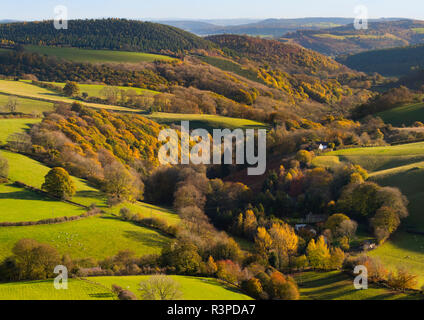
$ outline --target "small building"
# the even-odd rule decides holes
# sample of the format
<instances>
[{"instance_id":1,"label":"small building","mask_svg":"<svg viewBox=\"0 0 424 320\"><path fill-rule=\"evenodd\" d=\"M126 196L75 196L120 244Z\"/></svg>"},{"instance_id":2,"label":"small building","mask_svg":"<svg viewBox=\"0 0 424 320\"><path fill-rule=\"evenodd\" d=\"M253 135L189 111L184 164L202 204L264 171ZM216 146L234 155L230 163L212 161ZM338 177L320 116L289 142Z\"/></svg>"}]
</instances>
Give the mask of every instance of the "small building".
<instances>
[{"instance_id":1,"label":"small building","mask_svg":"<svg viewBox=\"0 0 424 320\"><path fill-rule=\"evenodd\" d=\"M323 151L329 148L329 147L328 143L324 142L318 142L318 150Z\"/></svg>"}]
</instances>

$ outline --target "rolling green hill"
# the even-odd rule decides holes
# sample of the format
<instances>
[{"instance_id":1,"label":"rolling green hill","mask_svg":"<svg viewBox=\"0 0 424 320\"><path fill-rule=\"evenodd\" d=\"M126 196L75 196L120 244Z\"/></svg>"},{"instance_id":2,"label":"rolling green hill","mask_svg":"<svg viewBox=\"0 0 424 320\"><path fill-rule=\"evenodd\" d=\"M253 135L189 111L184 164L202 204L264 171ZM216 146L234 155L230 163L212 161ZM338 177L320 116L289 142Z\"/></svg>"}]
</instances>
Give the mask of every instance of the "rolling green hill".
<instances>
[{"instance_id":1,"label":"rolling green hill","mask_svg":"<svg viewBox=\"0 0 424 320\"><path fill-rule=\"evenodd\" d=\"M14 95L19 97L31 99L38 99L42 101L54 103L55 102L74 103L72 102L80 101L62 96L57 93L47 89L36 86L24 81L18 81L0 80L0 92L10 95ZM84 105L90 107L99 109L103 109L115 111L130 112L137 112L137 110L123 107L119 106L115 106L93 103L80 102Z\"/></svg>"},{"instance_id":2,"label":"rolling green hill","mask_svg":"<svg viewBox=\"0 0 424 320\"><path fill-rule=\"evenodd\" d=\"M135 52L122 51L100 50L95 50L75 48L65 47L50 47L29 45L24 47L26 51L55 57L76 62L101 63L132 63L160 61L174 61L176 59L163 55Z\"/></svg>"},{"instance_id":3,"label":"rolling green hill","mask_svg":"<svg viewBox=\"0 0 424 320\"><path fill-rule=\"evenodd\" d=\"M326 153L325 154L314 159L314 163L317 165L330 166L336 165L341 162L351 162L360 165L371 172L389 169L417 162L424 161L424 143L422 142L392 146L388 146L365 148L358 148L344 149Z\"/></svg>"},{"instance_id":4,"label":"rolling green hill","mask_svg":"<svg viewBox=\"0 0 424 320\"><path fill-rule=\"evenodd\" d=\"M17 103L16 112L20 112L22 113L35 115L39 116L44 112L53 110L53 103L38 100L21 98L17 98ZM0 94L0 112L10 112L10 110L4 109L9 99L9 95Z\"/></svg>"},{"instance_id":5,"label":"rolling green hill","mask_svg":"<svg viewBox=\"0 0 424 320\"><path fill-rule=\"evenodd\" d=\"M161 249L169 240L169 238L156 231L146 228L138 226L129 222L125 222L111 216L104 216L100 217L91 217L76 221L68 222L60 224L42 225L19 227L0 227L0 261L11 255L11 251L16 242L24 238L36 240L40 242L49 244L56 248L61 254L68 254L73 258L86 258L103 259L114 255L123 250L130 250L134 252L139 256L155 253L160 253Z\"/></svg>"},{"instance_id":6,"label":"rolling green hill","mask_svg":"<svg viewBox=\"0 0 424 320\"><path fill-rule=\"evenodd\" d=\"M87 210L81 207L58 201L37 193L9 184L0 184L0 198L2 209L0 213L0 222L32 222L52 218L76 216L82 215Z\"/></svg>"},{"instance_id":7,"label":"rolling green hill","mask_svg":"<svg viewBox=\"0 0 424 320\"><path fill-rule=\"evenodd\" d=\"M268 128L268 125L260 122L246 119L226 117L217 115L193 114L187 114L165 113L154 113L146 116L146 118L153 120L158 123L163 124L181 124L181 121L190 121L190 128L203 128L207 129L226 128L232 129L239 128L245 129L252 128Z\"/></svg>"},{"instance_id":8,"label":"rolling green hill","mask_svg":"<svg viewBox=\"0 0 424 320\"><path fill-rule=\"evenodd\" d=\"M24 132L24 131L29 129L32 124L41 122L41 119L30 119L22 118L24 119L17 118L19 119L13 118L15 119L0 119L0 145L5 143L7 140L8 136L14 133L19 132Z\"/></svg>"},{"instance_id":9,"label":"rolling green hill","mask_svg":"<svg viewBox=\"0 0 424 320\"><path fill-rule=\"evenodd\" d=\"M322 273L318 272L307 272L295 275L294 277L298 283L302 300L389 300L420 299L418 296L410 295L392 291L383 288L371 287L366 290L356 290L353 285L353 279L343 273L338 271L331 272L326 272Z\"/></svg>"},{"instance_id":10,"label":"rolling green hill","mask_svg":"<svg viewBox=\"0 0 424 320\"><path fill-rule=\"evenodd\" d=\"M102 97L101 92L102 89L109 86L104 85L88 84L78 84L79 90L80 88L80 93L86 92L90 97L97 97L101 98ZM126 90L124 91L132 90L138 95L147 95L154 96L155 94L159 94L159 92L152 90L138 88L119 86L114 86L114 88L121 90ZM65 83L51 82L45 82L53 85L58 86L63 88L65 85Z\"/></svg>"},{"instance_id":11,"label":"rolling green hill","mask_svg":"<svg viewBox=\"0 0 424 320\"><path fill-rule=\"evenodd\" d=\"M391 109L377 114L375 115L383 119L384 122L392 124L394 126L401 127L402 125L409 126L413 125L417 121L424 122L424 103L417 103L413 104L409 104Z\"/></svg>"},{"instance_id":12,"label":"rolling green hill","mask_svg":"<svg viewBox=\"0 0 424 320\"><path fill-rule=\"evenodd\" d=\"M23 282L0 284L0 300L8 299L19 300L112 300L116 299L111 290L112 284L117 284L139 295L137 290L140 282L147 279L149 276L132 276L128 277L99 277L83 279L69 279L68 286L68 290L55 290L52 280ZM214 279L179 276L172 276L172 278L180 284L183 295L182 299L187 300L250 300L251 298L238 292L238 291L225 285Z\"/></svg>"}]
</instances>

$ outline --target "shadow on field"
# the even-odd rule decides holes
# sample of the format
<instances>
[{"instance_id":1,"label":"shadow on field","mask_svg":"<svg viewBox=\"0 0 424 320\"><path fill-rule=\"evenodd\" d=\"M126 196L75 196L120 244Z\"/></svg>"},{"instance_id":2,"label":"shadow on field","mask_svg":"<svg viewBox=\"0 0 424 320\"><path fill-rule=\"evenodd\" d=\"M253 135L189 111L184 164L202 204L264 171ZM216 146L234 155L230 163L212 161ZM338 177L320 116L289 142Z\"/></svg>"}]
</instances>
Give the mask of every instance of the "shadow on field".
<instances>
[{"instance_id":1,"label":"shadow on field","mask_svg":"<svg viewBox=\"0 0 424 320\"><path fill-rule=\"evenodd\" d=\"M134 240L141 243L143 245L151 247L161 247L165 246L168 242L164 238L160 237L156 234L146 234L145 232L137 231L124 231L124 236L129 239Z\"/></svg>"}]
</instances>

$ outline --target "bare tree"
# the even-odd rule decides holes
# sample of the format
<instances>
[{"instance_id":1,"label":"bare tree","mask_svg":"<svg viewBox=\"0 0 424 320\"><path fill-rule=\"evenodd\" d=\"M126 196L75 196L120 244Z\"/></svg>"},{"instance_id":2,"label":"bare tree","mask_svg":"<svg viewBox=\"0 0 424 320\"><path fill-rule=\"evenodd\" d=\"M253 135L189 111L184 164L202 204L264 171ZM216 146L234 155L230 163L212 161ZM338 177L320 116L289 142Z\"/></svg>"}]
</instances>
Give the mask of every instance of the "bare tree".
<instances>
[{"instance_id":1,"label":"bare tree","mask_svg":"<svg viewBox=\"0 0 424 320\"><path fill-rule=\"evenodd\" d=\"M18 100L16 96L10 96L8 99L8 101L5 107L6 107L7 111L8 109L10 113L12 113L16 112L18 104Z\"/></svg>"},{"instance_id":2,"label":"bare tree","mask_svg":"<svg viewBox=\"0 0 424 320\"><path fill-rule=\"evenodd\" d=\"M147 280L140 283L140 292L141 290L143 300L177 300L182 298L182 293L180 290L180 285L170 277L163 275L156 275L151 277Z\"/></svg>"}]
</instances>

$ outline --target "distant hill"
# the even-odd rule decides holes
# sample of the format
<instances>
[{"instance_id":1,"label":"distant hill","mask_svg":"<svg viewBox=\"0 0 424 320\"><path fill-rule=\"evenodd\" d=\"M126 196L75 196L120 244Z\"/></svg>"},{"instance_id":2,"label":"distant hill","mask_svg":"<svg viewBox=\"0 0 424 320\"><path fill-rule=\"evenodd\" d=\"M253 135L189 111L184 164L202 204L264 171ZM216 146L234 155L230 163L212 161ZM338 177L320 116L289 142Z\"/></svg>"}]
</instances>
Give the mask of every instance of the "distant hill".
<instances>
[{"instance_id":1,"label":"distant hill","mask_svg":"<svg viewBox=\"0 0 424 320\"><path fill-rule=\"evenodd\" d=\"M424 45L418 45L414 46L410 46L397 48L378 50L369 51L356 54L339 57L337 60L342 63L353 69L369 73L376 72L386 76L403 76L408 74L415 70L424 68Z\"/></svg>"},{"instance_id":2,"label":"distant hill","mask_svg":"<svg viewBox=\"0 0 424 320\"><path fill-rule=\"evenodd\" d=\"M9 23L17 22L17 20L14 20L7 19L3 20L0 20L0 24L4 24Z\"/></svg>"},{"instance_id":3,"label":"distant hill","mask_svg":"<svg viewBox=\"0 0 424 320\"><path fill-rule=\"evenodd\" d=\"M211 43L190 33L174 27L148 22L144 22L122 19L104 19L100 20L70 20L67 30L56 30L52 21L4 24L0 25L0 40L9 40L21 44L45 45L50 46L69 46L82 48L101 49L107 49L131 51L138 51L154 53L178 53L184 51L196 49L208 49L212 47Z\"/></svg>"},{"instance_id":4,"label":"distant hill","mask_svg":"<svg viewBox=\"0 0 424 320\"><path fill-rule=\"evenodd\" d=\"M334 56L345 54L357 53L369 50L399 47L424 43L424 21L412 20L402 20L398 21L370 22L367 30L356 30L352 24L329 29L313 30L302 30L291 33L287 35L281 40L295 42L305 47L327 55Z\"/></svg>"},{"instance_id":5,"label":"distant hill","mask_svg":"<svg viewBox=\"0 0 424 320\"><path fill-rule=\"evenodd\" d=\"M332 28L351 24L354 20L354 18L315 17L313 18L281 19L269 19L256 21L242 20L243 19L235 20L195 20L185 21L181 20L169 21L159 21L162 23L177 27L196 34L204 36L209 35L228 34L232 34L256 36L271 38L278 38L283 36L288 33L292 33L301 30L316 30ZM370 21L376 22L398 20L402 20L399 18L392 18L390 19L378 19Z\"/></svg>"}]
</instances>

